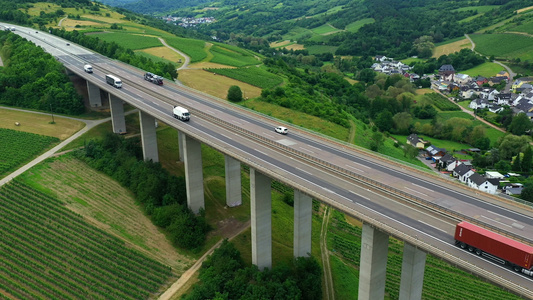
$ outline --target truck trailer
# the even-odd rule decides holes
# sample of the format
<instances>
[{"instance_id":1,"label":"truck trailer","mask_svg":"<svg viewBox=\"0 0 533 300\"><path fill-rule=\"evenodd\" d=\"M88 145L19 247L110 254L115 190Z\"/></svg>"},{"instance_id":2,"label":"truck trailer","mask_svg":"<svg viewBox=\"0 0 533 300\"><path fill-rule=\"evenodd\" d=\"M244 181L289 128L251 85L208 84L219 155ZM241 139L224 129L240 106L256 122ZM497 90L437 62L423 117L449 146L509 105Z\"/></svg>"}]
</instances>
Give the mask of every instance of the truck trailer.
<instances>
[{"instance_id":1,"label":"truck trailer","mask_svg":"<svg viewBox=\"0 0 533 300\"><path fill-rule=\"evenodd\" d=\"M533 247L519 242L475 225L463 221L456 226L455 237L456 245L478 255L484 255L502 264L510 265L516 271L533 277Z\"/></svg>"},{"instance_id":2,"label":"truck trailer","mask_svg":"<svg viewBox=\"0 0 533 300\"><path fill-rule=\"evenodd\" d=\"M107 76L106 74L106 82L111 85L115 87L116 88L120 88L122 87L122 83L121 80L117 77L113 75L108 74Z\"/></svg>"},{"instance_id":3,"label":"truck trailer","mask_svg":"<svg viewBox=\"0 0 533 300\"><path fill-rule=\"evenodd\" d=\"M188 110L180 106L175 106L173 109L173 117L183 121L187 121L190 120L190 114Z\"/></svg>"}]
</instances>

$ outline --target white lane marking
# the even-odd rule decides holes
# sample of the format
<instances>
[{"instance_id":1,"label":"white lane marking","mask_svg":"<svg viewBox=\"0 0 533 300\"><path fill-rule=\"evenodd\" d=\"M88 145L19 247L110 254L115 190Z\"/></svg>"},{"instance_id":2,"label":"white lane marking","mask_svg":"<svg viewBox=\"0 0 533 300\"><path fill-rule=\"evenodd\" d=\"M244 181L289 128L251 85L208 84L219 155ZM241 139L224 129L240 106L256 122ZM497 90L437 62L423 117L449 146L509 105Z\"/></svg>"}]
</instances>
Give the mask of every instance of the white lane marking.
<instances>
[{"instance_id":1,"label":"white lane marking","mask_svg":"<svg viewBox=\"0 0 533 300\"><path fill-rule=\"evenodd\" d=\"M410 191L418 193L424 196L428 197L429 196L421 192L411 189L407 187L405 187L405 189L410 190Z\"/></svg>"},{"instance_id":2,"label":"white lane marking","mask_svg":"<svg viewBox=\"0 0 533 300\"><path fill-rule=\"evenodd\" d=\"M310 175L314 175L313 174L300 168L296 168L300 171L306 173Z\"/></svg>"},{"instance_id":3,"label":"white lane marking","mask_svg":"<svg viewBox=\"0 0 533 300\"><path fill-rule=\"evenodd\" d=\"M254 148L254 150L266 156L268 156L268 154L266 154L266 153Z\"/></svg>"},{"instance_id":4,"label":"white lane marking","mask_svg":"<svg viewBox=\"0 0 533 300\"><path fill-rule=\"evenodd\" d=\"M242 125L240 122L236 121L234 121L235 124Z\"/></svg>"},{"instance_id":5,"label":"white lane marking","mask_svg":"<svg viewBox=\"0 0 533 300\"><path fill-rule=\"evenodd\" d=\"M263 135L269 137L269 138L273 138L275 137L271 135L266 133L267 132L263 132Z\"/></svg>"},{"instance_id":6,"label":"white lane marking","mask_svg":"<svg viewBox=\"0 0 533 300\"><path fill-rule=\"evenodd\" d=\"M354 167L346 164L345 166L351 168L360 172L365 173L365 171L361 170L362 169L356 168Z\"/></svg>"},{"instance_id":7,"label":"white lane marking","mask_svg":"<svg viewBox=\"0 0 533 300\"><path fill-rule=\"evenodd\" d=\"M487 217L487 216L482 215L479 217L484 218L499 224L512 228L512 226L501 222L497 221L492 218Z\"/></svg>"},{"instance_id":8,"label":"white lane marking","mask_svg":"<svg viewBox=\"0 0 533 300\"><path fill-rule=\"evenodd\" d=\"M367 200L371 200L369 198L361 195L351 190L348 191L355 195Z\"/></svg>"},{"instance_id":9,"label":"white lane marking","mask_svg":"<svg viewBox=\"0 0 533 300\"><path fill-rule=\"evenodd\" d=\"M206 112L210 114L214 114L212 111L208 110L203 110Z\"/></svg>"},{"instance_id":10,"label":"white lane marking","mask_svg":"<svg viewBox=\"0 0 533 300\"><path fill-rule=\"evenodd\" d=\"M431 192L435 192L434 191L430 189L419 185L414 183L411 184L413 185L423 189L427 190Z\"/></svg>"},{"instance_id":11,"label":"white lane marking","mask_svg":"<svg viewBox=\"0 0 533 300\"><path fill-rule=\"evenodd\" d=\"M310 153L315 153L313 151L306 149L302 147L299 148L303 150L304 150Z\"/></svg>"},{"instance_id":12,"label":"white lane marking","mask_svg":"<svg viewBox=\"0 0 533 300\"><path fill-rule=\"evenodd\" d=\"M350 162L356 164L368 169L371 169L371 167L364 165L360 163L354 162Z\"/></svg>"},{"instance_id":13,"label":"white lane marking","mask_svg":"<svg viewBox=\"0 0 533 300\"><path fill-rule=\"evenodd\" d=\"M325 191L326 191L330 193L334 193L335 194L333 191L323 187L320 187Z\"/></svg>"},{"instance_id":14,"label":"white lane marking","mask_svg":"<svg viewBox=\"0 0 533 300\"><path fill-rule=\"evenodd\" d=\"M419 222L423 224L433 228L442 232L446 232L445 233L447 232L443 230L427 223L420 220L416 220Z\"/></svg>"},{"instance_id":15,"label":"white lane marking","mask_svg":"<svg viewBox=\"0 0 533 300\"><path fill-rule=\"evenodd\" d=\"M323 150L317 147L315 147L311 145L308 145L306 146L320 151Z\"/></svg>"},{"instance_id":16,"label":"white lane marking","mask_svg":"<svg viewBox=\"0 0 533 300\"><path fill-rule=\"evenodd\" d=\"M503 218L505 218L514 222L519 222L517 221L516 220L500 214L490 211L487 211L495 215L499 216Z\"/></svg>"}]
</instances>

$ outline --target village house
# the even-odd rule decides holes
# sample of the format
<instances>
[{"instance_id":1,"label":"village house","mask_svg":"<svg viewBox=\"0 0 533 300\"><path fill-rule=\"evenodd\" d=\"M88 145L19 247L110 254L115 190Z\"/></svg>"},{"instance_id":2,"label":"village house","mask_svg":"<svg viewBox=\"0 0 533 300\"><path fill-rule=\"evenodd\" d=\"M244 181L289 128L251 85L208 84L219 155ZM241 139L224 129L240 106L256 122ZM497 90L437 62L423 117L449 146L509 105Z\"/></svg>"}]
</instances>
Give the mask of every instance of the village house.
<instances>
[{"instance_id":1,"label":"village house","mask_svg":"<svg viewBox=\"0 0 533 300\"><path fill-rule=\"evenodd\" d=\"M426 143L427 145L427 141L422 140L424 139L419 138L417 134L410 134L407 138L407 144L411 144L410 145L419 149L424 149L425 145Z\"/></svg>"},{"instance_id":2,"label":"village house","mask_svg":"<svg viewBox=\"0 0 533 300\"><path fill-rule=\"evenodd\" d=\"M465 74L457 73L454 77L454 82L458 83L458 84L462 85L466 84L472 80L472 79L469 75Z\"/></svg>"},{"instance_id":3,"label":"village house","mask_svg":"<svg viewBox=\"0 0 533 300\"><path fill-rule=\"evenodd\" d=\"M463 183L467 183L467 179L475 172L471 169L471 167L463 163L463 164L458 165L453 171L453 176L457 178Z\"/></svg>"},{"instance_id":4,"label":"village house","mask_svg":"<svg viewBox=\"0 0 533 300\"><path fill-rule=\"evenodd\" d=\"M448 81L452 81L454 80L455 70L452 65L446 64L448 65L443 65L439 68L438 73L442 80Z\"/></svg>"},{"instance_id":5,"label":"village house","mask_svg":"<svg viewBox=\"0 0 533 300\"><path fill-rule=\"evenodd\" d=\"M498 186L499 186L499 179L488 179L477 173L472 173L467 179L467 185L478 190L492 194L496 194Z\"/></svg>"},{"instance_id":6,"label":"village house","mask_svg":"<svg viewBox=\"0 0 533 300\"><path fill-rule=\"evenodd\" d=\"M439 156L441 157L445 155L447 151L443 148L439 148L433 145L430 145L430 146L426 148L426 150L429 156L436 157L434 156Z\"/></svg>"}]
</instances>

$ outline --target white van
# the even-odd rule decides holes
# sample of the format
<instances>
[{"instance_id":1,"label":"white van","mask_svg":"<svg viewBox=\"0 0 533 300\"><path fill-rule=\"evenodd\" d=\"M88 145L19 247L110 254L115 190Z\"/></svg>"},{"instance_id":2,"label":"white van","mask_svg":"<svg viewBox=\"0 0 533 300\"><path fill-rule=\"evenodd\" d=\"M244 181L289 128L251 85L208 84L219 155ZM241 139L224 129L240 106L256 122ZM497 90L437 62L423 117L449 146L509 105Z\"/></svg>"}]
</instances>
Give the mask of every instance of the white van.
<instances>
[{"instance_id":1,"label":"white van","mask_svg":"<svg viewBox=\"0 0 533 300\"><path fill-rule=\"evenodd\" d=\"M122 83L120 79L117 77L109 74L107 75L106 76L106 82L111 85L115 87L116 88L120 88L122 87Z\"/></svg>"},{"instance_id":2,"label":"white van","mask_svg":"<svg viewBox=\"0 0 533 300\"><path fill-rule=\"evenodd\" d=\"M93 69L91 65L87 64L88 65L84 65L84 71L88 73L93 73Z\"/></svg>"}]
</instances>

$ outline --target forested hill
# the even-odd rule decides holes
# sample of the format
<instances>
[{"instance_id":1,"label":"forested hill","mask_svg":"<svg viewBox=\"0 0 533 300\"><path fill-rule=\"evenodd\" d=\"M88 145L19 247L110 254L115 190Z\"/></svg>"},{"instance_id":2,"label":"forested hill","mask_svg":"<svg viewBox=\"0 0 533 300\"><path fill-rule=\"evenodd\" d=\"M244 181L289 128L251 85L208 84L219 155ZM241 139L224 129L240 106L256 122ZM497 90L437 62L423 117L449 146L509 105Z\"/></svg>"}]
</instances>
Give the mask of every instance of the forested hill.
<instances>
[{"instance_id":1,"label":"forested hill","mask_svg":"<svg viewBox=\"0 0 533 300\"><path fill-rule=\"evenodd\" d=\"M222 0L190 8L184 8L174 11L172 15L180 17L214 17L216 22L195 27L204 33L230 43L234 43L257 51L268 49L269 42L284 40L292 40L306 46L321 45L335 47L337 55L373 55L380 54L398 58L419 54L413 44L419 37L428 36L435 43L470 33L508 18L514 14L516 9L533 5L533 0L482 0L474 2L469 0L443 1L437 0L365 0L359 1L337 0L326 1L310 0L299 0L284 2L269 0Z\"/></svg>"},{"instance_id":2,"label":"forested hill","mask_svg":"<svg viewBox=\"0 0 533 300\"><path fill-rule=\"evenodd\" d=\"M134 12L146 14L162 13L167 12L186 7L191 7L211 2L211 0L182 0L178 1L174 0L98 0L98 2L108 5L127 9Z\"/></svg>"}]
</instances>

